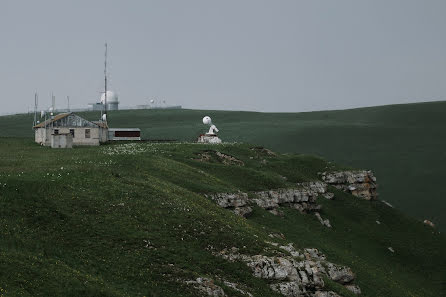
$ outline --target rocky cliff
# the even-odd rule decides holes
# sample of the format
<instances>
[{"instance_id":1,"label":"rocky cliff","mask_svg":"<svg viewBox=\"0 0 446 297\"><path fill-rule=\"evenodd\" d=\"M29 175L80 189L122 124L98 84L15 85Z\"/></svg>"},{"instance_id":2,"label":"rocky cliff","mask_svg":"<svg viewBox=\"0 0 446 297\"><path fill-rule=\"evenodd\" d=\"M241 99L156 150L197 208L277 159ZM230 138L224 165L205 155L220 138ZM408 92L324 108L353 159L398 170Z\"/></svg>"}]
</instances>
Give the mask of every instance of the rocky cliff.
<instances>
[{"instance_id":1,"label":"rocky cliff","mask_svg":"<svg viewBox=\"0 0 446 297\"><path fill-rule=\"evenodd\" d=\"M273 213L273 214L277 214L278 208L280 206L292 207L302 212L309 212L318 210L322 207L316 203L317 197L320 195L327 195L327 197L331 197L331 193L327 193L327 186L324 182L316 181L314 182L309 182L296 184L296 187L287 189L277 189L266 191L262 191L254 192L252 198L245 192L208 194L208 196L220 206L231 210L240 215L246 216L253 211L250 205L256 205Z\"/></svg>"},{"instance_id":2,"label":"rocky cliff","mask_svg":"<svg viewBox=\"0 0 446 297\"><path fill-rule=\"evenodd\" d=\"M360 288L353 283L355 276L350 267L340 266L326 260L325 256L316 249L312 248L297 250L290 244L284 246L273 242L268 242L271 246L276 247L283 252L273 256L260 254L256 255L246 255L239 253L239 249L235 247L213 253L229 261L240 261L244 263L251 269L254 276L268 280L272 289L284 296L293 297L297 296L328 297L335 297L340 295L326 289L325 278L343 285L347 289L356 294L361 294ZM376 187L376 179L371 171L338 171L320 173L321 181L298 183L292 188L253 192L249 194L242 192L209 194L208 196L221 207L231 210L240 216L248 216L252 211L252 206L256 205L275 214L280 214L280 207L289 207L297 209L302 213L308 213L313 212L321 223L327 227L331 227L329 220L322 218L318 211L322 207L316 202L319 195L331 200L335 198L333 193L329 192L329 185L365 200L373 200L377 198ZM219 286L213 290L211 296L227 296ZM210 289L203 288L202 281L200 285L203 292ZM212 280L206 281L214 286ZM250 292L245 292L248 297Z\"/></svg>"},{"instance_id":3,"label":"rocky cliff","mask_svg":"<svg viewBox=\"0 0 446 297\"><path fill-rule=\"evenodd\" d=\"M362 170L358 171L346 171L326 172L320 173L321 179L326 183L333 186L338 189L352 194L352 195L368 200L375 200L377 197L376 187L377 188L376 182L376 178L371 171Z\"/></svg>"},{"instance_id":4,"label":"rocky cliff","mask_svg":"<svg viewBox=\"0 0 446 297\"><path fill-rule=\"evenodd\" d=\"M324 278L340 284L355 294L361 294L360 286L354 285L355 275L349 267L337 265L328 261L325 256L316 249L309 248L301 250L294 249L293 244L281 245L275 242L265 242L270 246L264 250L270 255L268 256L262 254L252 255L241 254L238 248L234 247L220 251L212 251L215 255L231 262L240 261L250 268L254 276L268 281L272 290L277 292L284 296L291 297L339 297L339 295L327 289L326 282ZM196 288L210 296L227 296L223 289L215 284L213 279L206 278L198 278L195 280L185 282L194 285ZM240 285L220 280L219 281L246 296L251 296L253 295Z\"/></svg>"}]
</instances>

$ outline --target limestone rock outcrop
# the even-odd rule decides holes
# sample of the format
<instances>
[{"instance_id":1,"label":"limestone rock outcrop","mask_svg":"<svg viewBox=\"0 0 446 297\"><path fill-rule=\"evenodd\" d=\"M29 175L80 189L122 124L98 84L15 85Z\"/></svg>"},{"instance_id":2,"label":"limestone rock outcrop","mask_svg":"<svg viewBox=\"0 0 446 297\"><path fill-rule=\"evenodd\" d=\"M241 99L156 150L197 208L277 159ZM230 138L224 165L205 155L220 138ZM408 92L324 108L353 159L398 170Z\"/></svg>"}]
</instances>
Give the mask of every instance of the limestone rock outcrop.
<instances>
[{"instance_id":1,"label":"limestone rock outcrop","mask_svg":"<svg viewBox=\"0 0 446 297\"><path fill-rule=\"evenodd\" d=\"M296 250L292 244L280 247L278 243L266 242L277 248L289 252L289 255L285 254L281 254L276 256L254 255L252 256L239 253L239 248L226 249L217 253L217 255L229 261L242 261L250 268L254 276L260 278L268 280L270 284L271 289L285 296L294 297L333 296L340 296L333 292L325 290L324 276L347 287L353 291L360 292L360 288L353 284L355 276L349 267L339 266L327 261L325 255L321 254L317 249L305 249L301 251Z\"/></svg>"},{"instance_id":2,"label":"limestone rock outcrop","mask_svg":"<svg viewBox=\"0 0 446 297\"><path fill-rule=\"evenodd\" d=\"M253 198L249 197L247 193L240 192L234 193L220 193L207 195L221 207L233 210L237 214L244 216L248 215L252 210L249 204L254 204L264 209L268 210L274 214L279 213L275 210L280 206L286 206L294 208L302 212L310 212L319 210L321 207L316 201L318 196L322 194L327 194L327 186L325 183L318 181L312 182L298 183L295 188L289 189L280 189L255 192Z\"/></svg>"},{"instance_id":3,"label":"limestone rock outcrop","mask_svg":"<svg viewBox=\"0 0 446 297\"><path fill-rule=\"evenodd\" d=\"M321 224L329 228L331 228L332 227L329 220L327 219L323 219L320 214L319 212L315 212L315 215Z\"/></svg>"},{"instance_id":4,"label":"limestone rock outcrop","mask_svg":"<svg viewBox=\"0 0 446 297\"><path fill-rule=\"evenodd\" d=\"M346 290L347 289L356 295L360 295L361 294L361 290L359 286L352 284L348 284L350 285L345 285Z\"/></svg>"},{"instance_id":5,"label":"limestone rock outcrop","mask_svg":"<svg viewBox=\"0 0 446 297\"><path fill-rule=\"evenodd\" d=\"M426 219L422 222L425 224L433 228L435 227L435 224L431 221Z\"/></svg>"},{"instance_id":6,"label":"limestone rock outcrop","mask_svg":"<svg viewBox=\"0 0 446 297\"><path fill-rule=\"evenodd\" d=\"M361 170L357 171L342 171L326 172L320 173L321 179L326 183L335 187L340 190L350 193L355 196L368 200L375 200L377 197L376 187L377 188L376 182L376 178L371 171Z\"/></svg>"},{"instance_id":7,"label":"limestone rock outcrop","mask_svg":"<svg viewBox=\"0 0 446 297\"><path fill-rule=\"evenodd\" d=\"M252 212L252 208L248 204L248 194L241 192L237 192L235 193L220 193L208 195L211 199L215 201L217 205L223 208L229 209L241 216L246 216Z\"/></svg>"},{"instance_id":8,"label":"limestone rock outcrop","mask_svg":"<svg viewBox=\"0 0 446 297\"><path fill-rule=\"evenodd\" d=\"M331 263L328 263L328 274L332 280L342 284L347 284L354 280L355 277L352 271L349 267L343 266L344 267L337 266Z\"/></svg>"}]
</instances>

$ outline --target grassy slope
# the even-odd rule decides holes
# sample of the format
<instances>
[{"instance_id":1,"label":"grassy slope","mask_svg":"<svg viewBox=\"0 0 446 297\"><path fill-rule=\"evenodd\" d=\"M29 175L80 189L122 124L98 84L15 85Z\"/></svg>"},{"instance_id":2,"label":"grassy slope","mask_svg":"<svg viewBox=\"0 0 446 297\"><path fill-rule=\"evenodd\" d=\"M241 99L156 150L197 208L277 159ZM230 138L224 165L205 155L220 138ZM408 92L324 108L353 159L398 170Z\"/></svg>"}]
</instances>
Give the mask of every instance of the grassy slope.
<instances>
[{"instance_id":1,"label":"grassy slope","mask_svg":"<svg viewBox=\"0 0 446 297\"><path fill-rule=\"evenodd\" d=\"M235 246L240 247L244 253L254 254L261 250L270 232L281 232L299 247L318 247L334 262L351 266L357 274L364 296L440 296L445 293L442 281L446 271L446 239L428 227L379 202L368 202L337 192L335 201L320 200L324 206L322 214L334 224L333 230L322 227L312 215L301 215L295 210L285 209L285 218L277 217L257 208L252 217L246 220L218 207L203 196L203 192L213 192L242 190L249 191L291 186L296 182L314 179L318 171L333 166L318 158L303 155L259 156L246 145L230 145L218 146L218 150L237 157L245 162L246 166L226 166L219 163L204 163L193 160L200 151L216 147L190 144L140 144L136 147L144 151L137 155L117 154L108 155L103 152L116 152L115 145L67 150L53 150L35 145L31 140L2 138L0 144L0 270L0 288L7 291L6 296L46 296L50 295L81 296L195 296L197 292L177 281L204 275L215 276L243 284L257 296L274 296L264 281L254 278L243 264L229 263L213 256L210 250L211 245L215 250ZM394 255L386 249L390 245L395 249ZM269 159L266 165L260 162L263 158ZM288 177L286 182L279 175Z\"/></svg>"},{"instance_id":2,"label":"grassy slope","mask_svg":"<svg viewBox=\"0 0 446 297\"><path fill-rule=\"evenodd\" d=\"M305 113L261 113L187 110L151 111L144 110L115 112L110 115L111 125L115 127L141 127L144 137L154 139L167 139L192 140L206 129L199 121L204 114L210 114L220 129L222 138L226 141L233 141L254 143L266 146L281 152L292 152L316 154L339 163L355 167L373 169L378 177L380 198L388 201L404 212L420 219L429 219L436 223L438 228L446 230L446 216L444 215L446 190L441 184L446 178L443 164L446 162L444 130L446 126L446 103L442 102L386 106L340 111L329 111ZM24 115L0 117L0 136L16 136L33 137L29 125L32 116ZM98 114L86 113L85 116L94 119Z\"/></svg>"}]
</instances>

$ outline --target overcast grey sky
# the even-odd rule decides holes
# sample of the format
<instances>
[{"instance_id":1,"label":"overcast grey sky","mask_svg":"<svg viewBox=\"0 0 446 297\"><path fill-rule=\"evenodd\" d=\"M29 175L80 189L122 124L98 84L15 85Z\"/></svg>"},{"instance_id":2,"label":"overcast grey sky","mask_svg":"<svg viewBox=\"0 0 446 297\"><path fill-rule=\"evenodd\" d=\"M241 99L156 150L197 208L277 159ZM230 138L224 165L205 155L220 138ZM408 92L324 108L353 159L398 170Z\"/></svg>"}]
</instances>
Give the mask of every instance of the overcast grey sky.
<instances>
[{"instance_id":1,"label":"overcast grey sky","mask_svg":"<svg viewBox=\"0 0 446 297\"><path fill-rule=\"evenodd\" d=\"M50 92L54 92L58 107L66 107L66 96L70 95L72 106L82 107L99 99L99 94L103 87L103 67L104 41L109 43L109 74L110 88L118 93L122 105L144 104L151 96L162 96L171 104L180 104L187 108L271 111L301 111L334 109L408 102L446 100L446 0L323 1L253 0L128 1L0 0L0 60L1 112L25 111L33 105L35 90L39 93L41 108L50 106Z\"/></svg>"}]
</instances>

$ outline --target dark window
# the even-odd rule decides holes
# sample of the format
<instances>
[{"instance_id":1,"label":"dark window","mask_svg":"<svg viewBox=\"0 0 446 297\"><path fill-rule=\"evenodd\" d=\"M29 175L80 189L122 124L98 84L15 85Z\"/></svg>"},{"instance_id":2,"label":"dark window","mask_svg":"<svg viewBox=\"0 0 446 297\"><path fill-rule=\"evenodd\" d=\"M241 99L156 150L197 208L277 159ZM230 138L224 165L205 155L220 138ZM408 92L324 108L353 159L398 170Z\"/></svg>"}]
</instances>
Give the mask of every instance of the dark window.
<instances>
[{"instance_id":1,"label":"dark window","mask_svg":"<svg viewBox=\"0 0 446 297\"><path fill-rule=\"evenodd\" d=\"M85 129L85 138L90 138L90 129Z\"/></svg>"},{"instance_id":2,"label":"dark window","mask_svg":"<svg viewBox=\"0 0 446 297\"><path fill-rule=\"evenodd\" d=\"M115 137L140 137L140 131L115 131Z\"/></svg>"},{"instance_id":3,"label":"dark window","mask_svg":"<svg viewBox=\"0 0 446 297\"><path fill-rule=\"evenodd\" d=\"M59 133L59 129L54 129L54 135L58 135Z\"/></svg>"},{"instance_id":4,"label":"dark window","mask_svg":"<svg viewBox=\"0 0 446 297\"><path fill-rule=\"evenodd\" d=\"M70 133L74 139L75 136L75 130L74 129L70 129Z\"/></svg>"}]
</instances>

